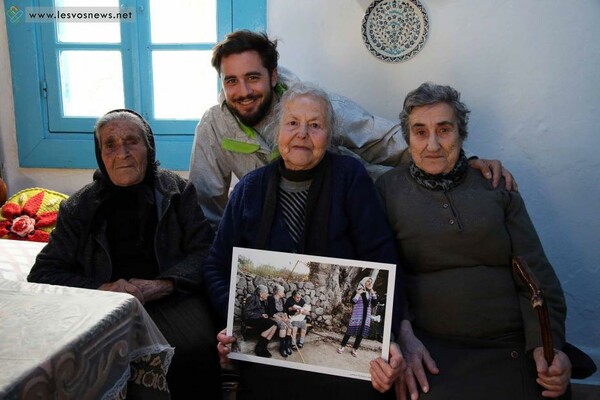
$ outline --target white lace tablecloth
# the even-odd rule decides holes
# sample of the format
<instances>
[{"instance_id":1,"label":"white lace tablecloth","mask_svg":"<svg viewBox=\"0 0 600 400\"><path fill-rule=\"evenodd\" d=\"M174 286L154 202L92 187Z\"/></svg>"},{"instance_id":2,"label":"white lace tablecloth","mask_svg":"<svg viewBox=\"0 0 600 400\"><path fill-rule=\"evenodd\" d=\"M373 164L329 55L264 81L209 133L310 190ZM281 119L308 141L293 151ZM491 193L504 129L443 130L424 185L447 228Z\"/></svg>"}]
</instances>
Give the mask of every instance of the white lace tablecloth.
<instances>
[{"instance_id":1,"label":"white lace tablecloth","mask_svg":"<svg viewBox=\"0 0 600 400\"><path fill-rule=\"evenodd\" d=\"M126 393L146 399L170 398L165 378L173 351L137 298L127 294L23 282L28 272L26 265L30 261L22 259L24 252L35 251L32 243L0 239L1 274L0 279L0 399L41 399L45 398L72 399L110 399L122 397Z\"/></svg>"},{"instance_id":2,"label":"white lace tablecloth","mask_svg":"<svg viewBox=\"0 0 600 400\"><path fill-rule=\"evenodd\" d=\"M0 239L0 278L16 281L25 281L38 253L47 243L21 241L5 239Z\"/></svg>"}]
</instances>

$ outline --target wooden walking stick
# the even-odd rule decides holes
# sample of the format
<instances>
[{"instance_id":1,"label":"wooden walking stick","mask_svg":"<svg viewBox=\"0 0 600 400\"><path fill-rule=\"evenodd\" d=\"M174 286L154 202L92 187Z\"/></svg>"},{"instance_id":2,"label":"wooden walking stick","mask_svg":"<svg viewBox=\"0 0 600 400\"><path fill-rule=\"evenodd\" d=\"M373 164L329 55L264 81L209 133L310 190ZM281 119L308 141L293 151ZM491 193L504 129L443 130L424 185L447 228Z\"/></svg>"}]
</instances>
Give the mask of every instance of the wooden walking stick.
<instances>
[{"instance_id":1,"label":"wooden walking stick","mask_svg":"<svg viewBox=\"0 0 600 400\"><path fill-rule=\"evenodd\" d=\"M551 365L554 357L554 352L550 322L547 306L544 299L543 292L539 287L535 278L524 259L518 256L513 258L512 263L512 267L514 272L521 280L528 289L531 295L531 305L537 312L540 323L544 356L548 364Z\"/></svg>"},{"instance_id":2,"label":"wooden walking stick","mask_svg":"<svg viewBox=\"0 0 600 400\"><path fill-rule=\"evenodd\" d=\"M298 346L295 338L292 338L292 342L295 347L296 347L297 351L299 354L302 360L302 363L306 364L306 362L303 357L300 348Z\"/></svg>"}]
</instances>

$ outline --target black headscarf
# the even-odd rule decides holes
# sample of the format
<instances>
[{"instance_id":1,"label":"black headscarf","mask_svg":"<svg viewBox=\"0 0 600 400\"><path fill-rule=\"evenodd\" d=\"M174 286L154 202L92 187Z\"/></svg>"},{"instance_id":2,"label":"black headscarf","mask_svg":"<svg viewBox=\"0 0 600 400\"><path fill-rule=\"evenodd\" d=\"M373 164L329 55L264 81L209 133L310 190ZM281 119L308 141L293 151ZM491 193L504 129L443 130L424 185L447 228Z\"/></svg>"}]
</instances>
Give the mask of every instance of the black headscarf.
<instances>
[{"instance_id":1,"label":"black headscarf","mask_svg":"<svg viewBox=\"0 0 600 400\"><path fill-rule=\"evenodd\" d=\"M153 184L155 174L160 164L156 159L156 155L154 135L150 126L146 120L141 115L134 111L129 109L116 109L106 113L102 118L108 115L116 113L128 113L138 117L144 128L144 134L143 136L147 146L147 164L146 173L143 181L151 185ZM116 187L111 181L103 161L102 158L100 144L98 138L98 133L95 128L94 132L95 154L100 171L104 177L107 184L111 186Z\"/></svg>"},{"instance_id":2,"label":"black headscarf","mask_svg":"<svg viewBox=\"0 0 600 400\"><path fill-rule=\"evenodd\" d=\"M116 109L109 112L104 116L115 113L128 113L138 117L144 128L143 136L147 147L147 165L143 182L125 187L116 185L112 182L102 159L100 144L96 132L94 132L95 152L99 168L95 178L105 183L106 191L106 196L101 206L99 216L106 221L106 235L110 249L113 267L112 280L121 278L128 279L132 278L153 279L158 275L158 267L154 250L154 235L158 221L158 214L154 196L154 181L159 163L156 159L155 145L153 133L148 123L140 114L128 109ZM107 122L103 126L122 119L118 118Z\"/></svg>"}]
</instances>

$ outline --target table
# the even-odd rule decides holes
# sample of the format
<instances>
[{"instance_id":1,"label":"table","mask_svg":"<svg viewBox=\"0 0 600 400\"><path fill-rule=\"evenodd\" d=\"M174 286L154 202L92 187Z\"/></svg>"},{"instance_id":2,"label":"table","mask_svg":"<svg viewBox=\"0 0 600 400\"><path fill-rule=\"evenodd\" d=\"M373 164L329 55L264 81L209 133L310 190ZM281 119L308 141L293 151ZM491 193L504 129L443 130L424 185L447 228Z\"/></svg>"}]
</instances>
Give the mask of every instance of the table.
<instances>
[{"instance_id":1,"label":"table","mask_svg":"<svg viewBox=\"0 0 600 400\"><path fill-rule=\"evenodd\" d=\"M0 277L9 280L25 282L28 274L35 261L37 255L47 243L20 241L5 239L0 239Z\"/></svg>"},{"instance_id":2,"label":"table","mask_svg":"<svg viewBox=\"0 0 600 400\"><path fill-rule=\"evenodd\" d=\"M0 399L113 399L127 397L168 399L169 395L165 377L174 351L136 298L128 294L23 282L21 269L14 275L7 273L11 265L20 268L14 258L7 263L5 249L10 248L13 256L20 249L31 250L29 243L0 239L0 302Z\"/></svg>"}]
</instances>

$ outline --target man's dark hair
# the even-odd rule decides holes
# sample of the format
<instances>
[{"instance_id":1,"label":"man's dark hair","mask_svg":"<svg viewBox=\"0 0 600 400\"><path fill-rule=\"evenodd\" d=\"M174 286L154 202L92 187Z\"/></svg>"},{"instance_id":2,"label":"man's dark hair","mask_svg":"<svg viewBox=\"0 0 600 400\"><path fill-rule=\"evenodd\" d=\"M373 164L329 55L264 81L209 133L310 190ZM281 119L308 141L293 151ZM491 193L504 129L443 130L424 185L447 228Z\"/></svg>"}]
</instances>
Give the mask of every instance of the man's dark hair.
<instances>
[{"instance_id":1,"label":"man's dark hair","mask_svg":"<svg viewBox=\"0 0 600 400\"><path fill-rule=\"evenodd\" d=\"M213 52L211 63L220 75L220 71L222 58L234 54L239 54L248 51L256 51L259 55L262 61L263 66L268 70L269 76L272 76L272 72L276 68L279 55L277 51L277 40L270 40L266 33L253 32L249 30L238 30L227 35L224 40L215 45Z\"/></svg>"}]
</instances>

